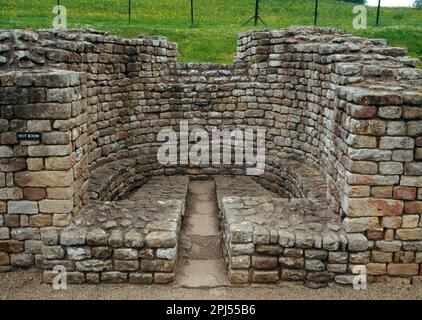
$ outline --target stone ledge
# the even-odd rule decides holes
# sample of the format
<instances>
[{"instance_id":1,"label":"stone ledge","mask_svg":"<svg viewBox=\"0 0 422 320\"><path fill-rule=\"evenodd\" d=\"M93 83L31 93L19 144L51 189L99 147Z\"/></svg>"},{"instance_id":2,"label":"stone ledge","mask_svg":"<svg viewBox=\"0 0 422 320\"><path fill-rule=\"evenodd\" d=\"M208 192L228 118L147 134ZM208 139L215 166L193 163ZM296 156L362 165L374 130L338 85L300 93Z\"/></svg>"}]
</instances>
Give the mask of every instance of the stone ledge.
<instances>
[{"instance_id":1,"label":"stone ledge","mask_svg":"<svg viewBox=\"0 0 422 320\"><path fill-rule=\"evenodd\" d=\"M57 273L51 270L57 265L64 265L71 276L68 280L72 283L94 282L115 283L127 282L147 284L156 283L167 283L174 280L174 270L177 258L178 241L185 204L188 182L188 177L154 177L142 188L128 199L114 202L104 202L92 201L82 209L70 227L60 230L53 228L46 228L42 230L41 239L43 243L42 247L44 276L44 282L50 283Z\"/></svg>"},{"instance_id":2,"label":"stone ledge","mask_svg":"<svg viewBox=\"0 0 422 320\"><path fill-rule=\"evenodd\" d=\"M347 251L348 239L328 207L321 202L305 198L284 198L261 187L249 177L241 177L240 181L231 177L215 177L223 242L223 250L228 269L230 283L234 284L251 283L272 283L281 281L303 281L312 286L323 286L334 280L336 276L349 273ZM310 169L306 172L301 170L303 176L322 178ZM291 162L297 167L303 167L297 162ZM352 243L358 242L362 239L352 239ZM341 255L346 256L339 259L334 258Z\"/></svg>"}]
</instances>

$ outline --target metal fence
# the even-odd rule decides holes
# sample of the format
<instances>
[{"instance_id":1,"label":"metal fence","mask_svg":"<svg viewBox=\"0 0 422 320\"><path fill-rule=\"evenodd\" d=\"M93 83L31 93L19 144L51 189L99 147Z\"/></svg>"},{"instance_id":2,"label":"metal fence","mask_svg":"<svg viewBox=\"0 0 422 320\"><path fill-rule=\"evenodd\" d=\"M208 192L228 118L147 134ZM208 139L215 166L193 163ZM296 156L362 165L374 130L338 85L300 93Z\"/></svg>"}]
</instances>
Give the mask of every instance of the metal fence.
<instances>
[{"instance_id":1,"label":"metal fence","mask_svg":"<svg viewBox=\"0 0 422 320\"><path fill-rule=\"evenodd\" d=\"M320 16L332 15L332 11L328 12L324 7L324 0L298 0L294 1L290 0L246 0L242 1L237 1L243 5L242 12L249 12L243 17L242 25L252 24L257 27L260 23L265 26L268 25L265 12L270 3L272 11L275 7L280 7L280 19L283 19L283 10L286 11L288 5L295 2L303 5L304 9L303 14L307 16L312 15L312 20L305 24L320 25ZM55 5L69 7L73 7L78 4L87 8L95 8L100 1L103 4L110 3L110 7L117 8L119 16L127 15L124 22L128 24L141 22L138 14L144 10L151 10L145 8L151 8L151 3L158 6L167 1L160 0L100 0L98 1L76 0L0 0L0 6L13 7L16 3L16 10L20 9L25 10L24 2L30 7L32 2L34 4L38 2L48 3L51 8ZM205 6L212 6L218 2L224 3L224 7L228 10L234 1L226 0L206 0L207 4L202 0L174 0L166 2L170 3L180 3L186 9L183 14L186 21L186 25L194 26L201 23L200 15ZM383 24L383 0L377 0L376 17L369 17L370 21L375 21L375 26L379 26ZM422 10L417 9L422 7L422 0L415 0L414 4L415 10L421 12L421 21L422 19ZM365 0L344 0L342 1L355 2L352 4L357 5ZM342 0L328 0L335 3L340 3ZM338 16L331 16L334 22ZM215 22L218 23L218 16L215 16ZM407 24L409 21L404 21L400 24ZM171 5L167 10L172 10Z\"/></svg>"}]
</instances>

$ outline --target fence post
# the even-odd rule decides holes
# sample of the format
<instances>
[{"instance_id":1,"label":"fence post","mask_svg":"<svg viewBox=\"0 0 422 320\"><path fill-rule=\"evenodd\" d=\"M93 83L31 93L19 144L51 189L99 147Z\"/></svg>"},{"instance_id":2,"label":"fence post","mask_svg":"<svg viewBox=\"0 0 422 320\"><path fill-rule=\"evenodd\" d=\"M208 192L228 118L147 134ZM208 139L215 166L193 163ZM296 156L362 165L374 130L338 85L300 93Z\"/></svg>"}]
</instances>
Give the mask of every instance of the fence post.
<instances>
[{"instance_id":1,"label":"fence post","mask_svg":"<svg viewBox=\"0 0 422 320\"><path fill-rule=\"evenodd\" d=\"M318 25L317 24L318 10L318 0L315 0L315 11L314 22L314 26Z\"/></svg>"},{"instance_id":2,"label":"fence post","mask_svg":"<svg viewBox=\"0 0 422 320\"><path fill-rule=\"evenodd\" d=\"M376 22L376 26L379 26L380 10L381 0L378 0L377 15Z\"/></svg>"},{"instance_id":3,"label":"fence post","mask_svg":"<svg viewBox=\"0 0 422 320\"><path fill-rule=\"evenodd\" d=\"M191 27L193 27L194 23L194 0L189 1L191 2Z\"/></svg>"},{"instance_id":4,"label":"fence post","mask_svg":"<svg viewBox=\"0 0 422 320\"><path fill-rule=\"evenodd\" d=\"M259 0L256 0L255 13L254 26L257 26L259 14Z\"/></svg>"}]
</instances>

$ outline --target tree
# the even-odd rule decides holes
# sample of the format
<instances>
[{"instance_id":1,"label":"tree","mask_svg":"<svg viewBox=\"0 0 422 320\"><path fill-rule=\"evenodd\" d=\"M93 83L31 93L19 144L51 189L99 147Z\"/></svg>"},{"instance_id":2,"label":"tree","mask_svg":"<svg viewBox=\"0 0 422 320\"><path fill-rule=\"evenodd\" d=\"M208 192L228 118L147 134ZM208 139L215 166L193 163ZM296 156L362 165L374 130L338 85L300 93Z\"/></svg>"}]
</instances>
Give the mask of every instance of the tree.
<instances>
[{"instance_id":1,"label":"tree","mask_svg":"<svg viewBox=\"0 0 422 320\"><path fill-rule=\"evenodd\" d=\"M422 0L415 0L415 1L413 5L414 8L418 9L422 9Z\"/></svg>"}]
</instances>

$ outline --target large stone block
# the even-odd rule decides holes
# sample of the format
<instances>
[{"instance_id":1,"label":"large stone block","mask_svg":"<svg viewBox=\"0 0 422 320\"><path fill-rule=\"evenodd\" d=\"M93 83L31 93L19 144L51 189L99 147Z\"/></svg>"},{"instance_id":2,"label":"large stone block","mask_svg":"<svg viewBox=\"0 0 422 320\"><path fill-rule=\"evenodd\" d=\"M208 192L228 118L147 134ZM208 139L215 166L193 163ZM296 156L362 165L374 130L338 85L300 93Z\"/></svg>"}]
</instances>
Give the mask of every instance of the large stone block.
<instances>
[{"instance_id":1,"label":"large stone block","mask_svg":"<svg viewBox=\"0 0 422 320\"><path fill-rule=\"evenodd\" d=\"M422 228L416 228L412 229L397 229L396 234L397 232L397 237L402 240L422 240Z\"/></svg>"},{"instance_id":2,"label":"large stone block","mask_svg":"<svg viewBox=\"0 0 422 320\"><path fill-rule=\"evenodd\" d=\"M68 246L77 245L81 245L85 244L86 240L87 233L86 229L80 228L68 228L70 229L66 229L61 233L60 238L60 243L63 245Z\"/></svg>"},{"instance_id":3,"label":"large stone block","mask_svg":"<svg viewBox=\"0 0 422 320\"><path fill-rule=\"evenodd\" d=\"M74 182L72 169L67 171L51 171L27 172L19 172L15 174L15 180L18 185L22 187L66 187L71 185Z\"/></svg>"},{"instance_id":4,"label":"large stone block","mask_svg":"<svg viewBox=\"0 0 422 320\"><path fill-rule=\"evenodd\" d=\"M252 267L258 269L273 269L277 267L277 262L278 264L277 257L267 256L258 256L254 255L253 257L252 255Z\"/></svg>"},{"instance_id":5,"label":"large stone block","mask_svg":"<svg viewBox=\"0 0 422 320\"><path fill-rule=\"evenodd\" d=\"M415 263L389 263L387 266L387 274L391 275L395 275L408 276L417 275L419 270L419 265Z\"/></svg>"},{"instance_id":6,"label":"large stone block","mask_svg":"<svg viewBox=\"0 0 422 320\"><path fill-rule=\"evenodd\" d=\"M0 200L18 200L23 198L23 194L22 189L18 188L0 188Z\"/></svg>"},{"instance_id":7,"label":"large stone block","mask_svg":"<svg viewBox=\"0 0 422 320\"><path fill-rule=\"evenodd\" d=\"M58 200L44 199L39 202L39 211L42 213L68 213L72 212L74 205L73 199L65 200Z\"/></svg>"},{"instance_id":8,"label":"large stone block","mask_svg":"<svg viewBox=\"0 0 422 320\"><path fill-rule=\"evenodd\" d=\"M38 203L35 201L19 200L21 201L9 201L8 204L8 214L39 214Z\"/></svg>"},{"instance_id":9,"label":"large stone block","mask_svg":"<svg viewBox=\"0 0 422 320\"><path fill-rule=\"evenodd\" d=\"M365 217L363 218L345 218L343 222L343 225L346 232L354 233L359 232L361 232L379 227L379 219L376 217Z\"/></svg>"},{"instance_id":10,"label":"large stone block","mask_svg":"<svg viewBox=\"0 0 422 320\"><path fill-rule=\"evenodd\" d=\"M12 172L21 171L26 169L26 162L24 158L6 158L4 159L0 159L0 170L6 172ZM3 157L1 150L0 151L0 156Z\"/></svg>"},{"instance_id":11,"label":"large stone block","mask_svg":"<svg viewBox=\"0 0 422 320\"><path fill-rule=\"evenodd\" d=\"M380 149L413 149L414 147L414 139L413 139L409 137L381 137L380 140L379 145Z\"/></svg>"},{"instance_id":12,"label":"large stone block","mask_svg":"<svg viewBox=\"0 0 422 320\"><path fill-rule=\"evenodd\" d=\"M109 260L89 259L88 260L76 261L76 267L78 271L86 272L88 271L99 272L104 271L108 271L112 270L112 262L113 261Z\"/></svg>"},{"instance_id":13,"label":"large stone block","mask_svg":"<svg viewBox=\"0 0 422 320\"><path fill-rule=\"evenodd\" d=\"M241 270L243 269L235 270L229 269L228 274L228 276L230 283L235 284L245 284L249 282L249 276L250 278L249 271L250 270Z\"/></svg>"},{"instance_id":14,"label":"large stone block","mask_svg":"<svg viewBox=\"0 0 422 320\"><path fill-rule=\"evenodd\" d=\"M252 272L252 276L251 278L252 282L261 283L273 283L278 281L279 280L279 276L278 271L274 270L275 271L263 271L253 270Z\"/></svg>"},{"instance_id":15,"label":"large stone block","mask_svg":"<svg viewBox=\"0 0 422 320\"><path fill-rule=\"evenodd\" d=\"M363 198L357 199L349 199L347 202L347 208L343 208L347 213L349 217L369 217L399 215L403 213L404 204L402 200L385 199Z\"/></svg>"},{"instance_id":16,"label":"large stone block","mask_svg":"<svg viewBox=\"0 0 422 320\"><path fill-rule=\"evenodd\" d=\"M32 120L33 119L70 119L72 116L72 108L71 103L59 104L44 103L42 104L26 105L22 105L14 106L14 113L16 118Z\"/></svg>"},{"instance_id":17,"label":"large stone block","mask_svg":"<svg viewBox=\"0 0 422 320\"><path fill-rule=\"evenodd\" d=\"M354 233L352 234L347 234L349 251L356 252L363 251L367 250L368 246L368 241L366 237L363 234L359 233Z\"/></svg>"},{"instance_id":18,"label":"large stone block","mask_svg":"<svg viewBox=\"0 0 422 320\"><path fill-rule=\"evenodd\" d=\"M13 266L26 268L30 267L34 265L34 255L26 253L21 253L13 254L13 252L10 256L11 264Z\"/></svg>"},{"instance_id":19,"label":"large stone block","mask_svg":"<svg viewBox=\"0 0 422 320\"><path fill-rule=\"evenodd\" d=\"M40 157L61 156L65 156L69 155L72 151L72 145L70 144L66 144L64 145L41 145L29 146L28 149L28 155L32 157Z\"/></svg>"}]
</instances>

